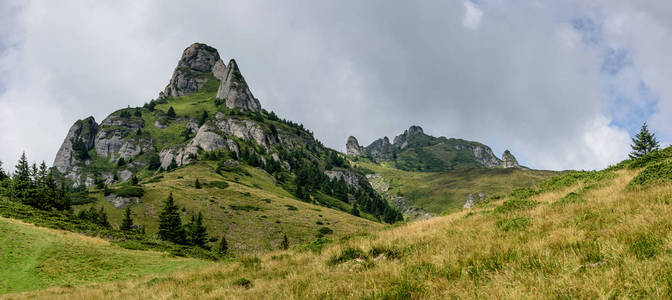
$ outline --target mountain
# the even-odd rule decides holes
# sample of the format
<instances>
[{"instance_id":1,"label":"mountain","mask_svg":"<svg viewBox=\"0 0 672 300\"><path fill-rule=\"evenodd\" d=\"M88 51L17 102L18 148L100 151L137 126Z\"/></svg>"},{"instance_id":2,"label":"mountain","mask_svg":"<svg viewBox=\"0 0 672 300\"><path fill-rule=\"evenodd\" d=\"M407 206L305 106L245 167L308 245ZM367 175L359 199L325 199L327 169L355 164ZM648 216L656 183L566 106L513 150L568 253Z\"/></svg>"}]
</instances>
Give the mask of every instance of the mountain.
<instances>
[{"instance_id":1,"label":"mountain","mask_svg":"<svg viewBox=\"0 0 672 300\"><path fill-rule=\"evenodd\" d=\"M381 163L385 162L399 169L409 171L441 171L471 168L522 168L509 150L505 151L501 159L494 155L490 147L477 142L460 139L441 137L435 137L425 134L422 128L418 126L412 126L407 130L394 138L392 144L387 137L376 140L366 147L360 146L357 139L351 135L346 141L346 152L349 156L364 158L376 163Z\"/></svg>"},{"instance_id":2,"label":"mountain","mask_svg":"<svg viewBox=\"0 0 672 300\"><path fill-rule=\"evenodd\" d=\"M118 299L175 298L196 298L381 299L478 299L482 298L521 299L580 299L635 298L668 299L672 289L670 237L672 206L672 147L637 159L629 160L602 171L570 172L547 180L537 186L516 190L499 198L477 204L474 208L424 221L400 225L373 234L345 240L321 243L258 255L255 259L245 258L196 271L134 279L121 283L100 283L31 292L23 297L69 299L106 297Z\"/></svg>"},{"instance_id":3,"label":"mountain","mask_svg":"<svg viewBox=\"0 0 672 300\"><path fill-rule=\"evenodd\" d=\"M107 210L113 223L120 222L123 208L131 206L139 224L144 226L150 235L156 233L158 212L171 192L185 219L201 211L212 236L228 236L233 253L277 248L285 233L292 243L308 242L325 232L337 237L379 227L381 222L391 223L402 220L402 215L387 202L373 189L362 171L352 166L343 155L322 145L303 125L279 118L275 113L266 111L252 93L236 61L232 59L226 65L215 48L196 42L185 49L167 85L157 98L140 107L119 109L99 123L92 117L76 121L70 129L56 155L53 166L64 182L78 190L89 191L88 200L78 202L76 209L104 206ZM201 184L200 188L194 184L198 179Z\"/></svg>"}]
</instances>

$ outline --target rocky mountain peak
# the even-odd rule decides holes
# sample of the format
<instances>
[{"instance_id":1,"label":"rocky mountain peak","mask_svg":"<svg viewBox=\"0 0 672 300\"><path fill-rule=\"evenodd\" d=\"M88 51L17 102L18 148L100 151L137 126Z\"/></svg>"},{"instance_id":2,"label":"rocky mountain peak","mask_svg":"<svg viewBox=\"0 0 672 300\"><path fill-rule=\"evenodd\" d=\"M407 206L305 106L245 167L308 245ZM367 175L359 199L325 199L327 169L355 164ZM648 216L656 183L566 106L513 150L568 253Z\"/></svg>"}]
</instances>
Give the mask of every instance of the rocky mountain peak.
<instances>
[{"instance_id":1,"label":"rocky mountain peak","mask_svg":"<svg viewBox=\"0 0 672 300\"><path fill-rule=\"evenodd\" d=\"M511 153L507 148L502 155L502 167L507 168L521 168L521 167L517 161L517 160Z\"/></svg>"},{"instance_id":2,"label":"rocky mountain peak","mask_svg":"<svg viewBox=\"0 0 672 300\"><path fill-rule=\"evenodd\" d=\"M169 83L159 97L161 99L169 97L175 97L187 95L195 93L207 83L209 79L208 73L214 73L213 69L221 69L222 62L216 49L205 44L199 43L194 43L185 49L174 71Z\"/></svg>"},{"instance_id":3,"label":"rocky mountain peak","mask_svg":"<svg viewBox=\"0 0 672 300\"><path fill-rule=\"evenodd\" d=\"M405 130L403 134L400 135L395 137L394 140L393 144L401 149L402 149L406 148L409 144L409 139L414 136L420 135L424 135L424 133L423 129L419 126L414 125L410 127L408 128L410 129Z\"/></svg>"},{"instance_id":4,"label":"rocky mountain peak","mask_svg":"<svg viewBox=\"0 0 672 300\"><path fill-rule=\"evenodd\" d=\"M414 125L410 127L406 132L407 135L416 134L424 134L424 133L423 129L419 126Z\"/></svg>"},{"instance_id":5,"label":"rocky mountain peak","mask_svg":"<svg viewBox=\"0 0 672 300\"><path fill-rule=\"evenodd\" d=\"M225 68L217 94L217 98L225 100L226 106L230 108L239 108L245 111L258 111L262 108L259 102L252 94L235 60L231 59L229 63Z\"/></svg>"},{"instance_id":6,"label":"rocky mountain peak","mask_svg":"<svg viewBox=\"0 0 672 300\"><path fill-rule=\"evenodd\" d=\"M349 155L353 156L357 156L361 154L361 147L358 142L358 141L354 136L350 136L347 140L346 145L346 154Z\"/></svg>"},{"instance_id":7,"label":"rocky mountain peak","mask_svg":"<svg viewBox=\"0 0 672 300\"><path fill-rule=\"evenodd\" d=\"M94 147L95 137L98 131L98 124L92 116L75 122L71 127L56 155L53 165L59 172L64 172L77 163L82 161L85 159L84 154Z\"/></svg>"}]
</instances>

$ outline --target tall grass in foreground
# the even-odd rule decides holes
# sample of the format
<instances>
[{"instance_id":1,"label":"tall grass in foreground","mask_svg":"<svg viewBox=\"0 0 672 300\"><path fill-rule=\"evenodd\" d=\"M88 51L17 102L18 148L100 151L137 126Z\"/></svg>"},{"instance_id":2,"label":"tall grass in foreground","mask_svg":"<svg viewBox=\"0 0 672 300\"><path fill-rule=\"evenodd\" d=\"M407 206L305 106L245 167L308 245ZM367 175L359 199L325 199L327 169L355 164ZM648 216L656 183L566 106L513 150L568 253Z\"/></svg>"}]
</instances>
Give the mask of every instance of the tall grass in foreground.
<instances>
[{"instance_id":1,"label":"tall grass in foreground","mask_svg":"<svg viewBox=\"0 0 672 300\"><path fill-rule=\"evenodd\" d=\"M641 188L625 188L638 171L622 169L589 185L582 181L524 198L536 204L523 206L503 205L511 196L473 210L409 224L366 236L356 236L331 242L323 241L311 247L298 247L216 265L199 271L190 271L171 276L152 276L124 282L52 289L7 297L12 298L88 299L93 298L125 299L206 298L245 299L271 298L290 299L317 299L498 298L522 299L529 298L666 298L672 297L672 248L670 243L672 224L672 185L668 183Z\"/></svg>"}]
</instances>

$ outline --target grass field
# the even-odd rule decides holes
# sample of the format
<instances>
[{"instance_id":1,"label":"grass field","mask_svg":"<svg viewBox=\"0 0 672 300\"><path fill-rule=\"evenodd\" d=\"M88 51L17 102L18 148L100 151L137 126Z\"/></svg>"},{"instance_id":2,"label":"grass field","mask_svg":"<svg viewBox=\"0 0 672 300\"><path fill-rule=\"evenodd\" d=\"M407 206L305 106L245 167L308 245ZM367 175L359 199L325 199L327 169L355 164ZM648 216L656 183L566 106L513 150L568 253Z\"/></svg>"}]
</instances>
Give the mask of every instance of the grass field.
<instances>
[{"instance_id":1,"label":"grass field","mask_svg":"<svg viewBox=\"0 0 672 300\"><path fill-rule=\"evenodd\" d=\"M371 180L372 185L382 194L389 198L400 196L408 199L411 205L435 214L442 214L455 212L461 210L469 194L476 193L483 193L487 196L504 195L510 193L513 189L531 186L558 174L559 172L538 170L512 169L466 169L441 172L413 172L400 170L389 166L385 163L381 164L366 163L360 161L355 164L372 171L382 176Z\"/></svg>"},{"instance_id":2,"label":"grass field","mask_svg":"<svg viewBox=\"0 0 672 300\"><path fill-rule=\"evenodd\" d=\"M278 248L285 233L291 245L306 243L315 240L321 227L327 227L334 231L327 237L334 238L383 228L382 224L354 216L341 211L311 204L297 200L275 182L274 178L262 170L242 165L239 173L231 172L215 173L216 163L203 161L166 173L161 173L154 183L151 178L144 180L142 186L145 192L140 204L131 205L134 220L136 224L143 225L149 234L156 233L158 229L158 216L165 200L171 191L177 204L182 208L183 221L187 222L191 215L202 211L209 235L218 238L224 235L229 243L230 250L235 254L246 254ZM119 226L123 217L123 209L118 209L102 197L102 193L93 195L99 199L96 203L75 207L76 211L93 205L97 207L104 206L114 227ZM194 187L197 177L204 188L198 190Z\"/></svg>"},{"instance_id":3,"label":"grass field","mask_svg":"<svg viewBox=\"0 0 672 300\"><path fill-rule=\"evenodd\" d=\"M11 219L0 218L0 294L24 291L56 286L71 286L83 283L117 281L152 274L161 274L206 266L213 263L192 259L168 257L166 254L148 251L135 251L123 249L104 240L64 231L43 228Z\"/></svg>"},{"instance_id":4,"label":"grass field","mask_svg":"<svg viewBox=\"0 0 672 300\"><path fill-rule=\"evenodd\" d=\"M664 183L643 187L628 187L629 183L640 171L623 169L593 181L570 180L565 184L539 194L531 193L523 197L520 193L481 205L472 210L403 225L373 234L337 241L326 245L321 251L295 247L287 251L277 251L255 257L244 257L235 262L221 264L198 271L187 271L176 275L149 277L112 284L103 283L71 288L56 288L12 296L18 298L85 299L89 298L114 299L201 298L251 299L266 298L299 299L399 299L504 298L510 299L637 298L669 298L672 293L672 216L672 184Z\"/></svg>"}]
</instances>

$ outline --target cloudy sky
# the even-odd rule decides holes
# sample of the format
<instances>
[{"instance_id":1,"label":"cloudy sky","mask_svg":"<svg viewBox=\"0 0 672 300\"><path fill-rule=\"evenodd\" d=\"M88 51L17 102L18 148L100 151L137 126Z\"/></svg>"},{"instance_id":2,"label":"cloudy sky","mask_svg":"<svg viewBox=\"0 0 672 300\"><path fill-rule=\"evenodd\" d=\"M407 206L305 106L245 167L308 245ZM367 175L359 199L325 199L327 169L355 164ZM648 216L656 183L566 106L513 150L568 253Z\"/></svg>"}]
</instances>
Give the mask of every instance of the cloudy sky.
<instances>
[{"instance_id":1,"label":"cloudy sky","mask_svg":"<svg viewBox=\"0 0 672 300\"><path fill-rule=\"evenodd\" d=\"M381 136L393 137L413 124L421 125L431 135L466 138L489 144L497 154L509 148L523 164L536 168L555 169L591 169L604 167L626 158L631 136L646 120L666 147L672 139L672 59L672 1L575 0L553 1L452 0L448 1L188 1L43 1L3 0L0 5L0 160L13 167L20 152L25 150L30 159L50 163L73 121L92 115L99 121L118 108L141 105L156 96L166 85L184 48L193 42L204 42L218 49L223 59L235 57L252 90L265 108L314 130L316 137L332 148L343 150L346 137L354 134L364 146Z\"/></svg>"}]
</instances>

